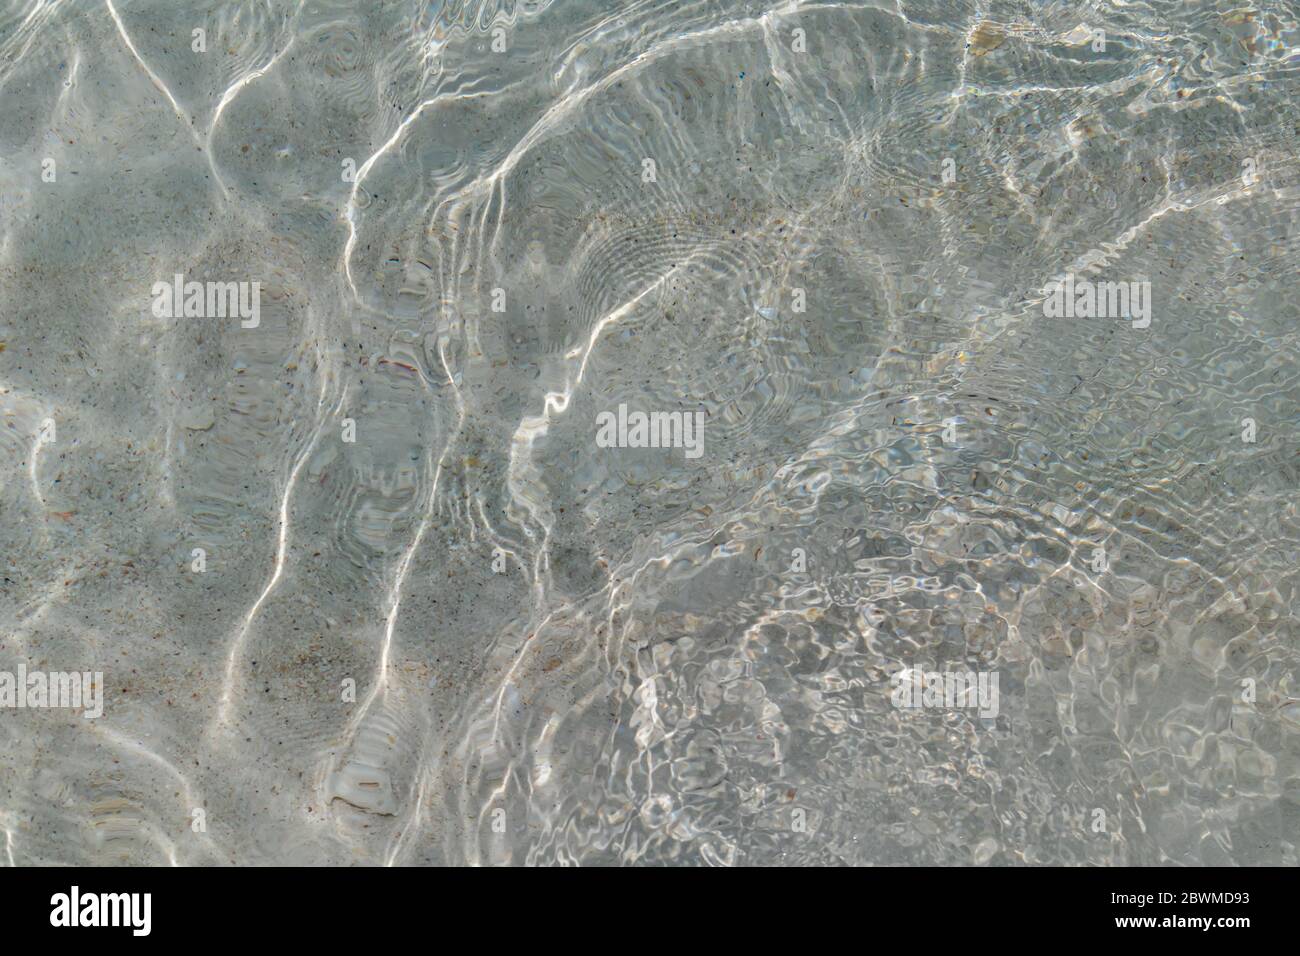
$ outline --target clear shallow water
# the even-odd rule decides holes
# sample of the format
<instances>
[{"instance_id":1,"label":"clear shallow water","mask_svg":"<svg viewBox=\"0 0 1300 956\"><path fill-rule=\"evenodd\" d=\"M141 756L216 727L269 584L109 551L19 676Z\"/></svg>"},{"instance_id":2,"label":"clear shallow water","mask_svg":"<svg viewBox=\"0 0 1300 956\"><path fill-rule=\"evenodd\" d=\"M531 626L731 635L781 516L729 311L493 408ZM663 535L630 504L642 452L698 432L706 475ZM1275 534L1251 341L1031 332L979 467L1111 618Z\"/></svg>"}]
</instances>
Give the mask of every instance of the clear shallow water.
<instances>
[{"instance_id":1,"label":"clear shallow water","mask_svg":"<svg viewBox=\"0 0 1300 956\"><path fill-rule=\"evenodd\" d=\"M1296 443L1300 28L1290 5L989 3L763 4L59 3L9 0L0 9L0 454L4 557L0 667L103 672L104 716L92 721L69 709L0 709L0 860L36 863L1296 864L1300 818ZM1150 282L1150 321L1045 316L1044 285L1070 271L1085 281ZM619 408L704 412L703 453L599 445L597 418ZM997 674L998 712L893 706L891 678L903 668ZM158 316L152 288L179 273L188 281L261 283L259 319Z\"/></svg>"}]
</instances>

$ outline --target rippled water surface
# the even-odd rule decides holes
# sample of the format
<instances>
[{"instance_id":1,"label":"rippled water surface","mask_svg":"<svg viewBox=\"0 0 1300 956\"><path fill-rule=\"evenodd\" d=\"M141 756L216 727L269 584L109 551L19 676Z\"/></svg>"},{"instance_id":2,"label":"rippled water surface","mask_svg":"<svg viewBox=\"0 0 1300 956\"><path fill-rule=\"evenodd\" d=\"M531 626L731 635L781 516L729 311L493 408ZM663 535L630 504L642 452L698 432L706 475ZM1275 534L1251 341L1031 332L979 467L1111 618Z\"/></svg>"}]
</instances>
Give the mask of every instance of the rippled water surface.
<instances>
[{"instance_id":1,"label":"rippled water surface","mask_svg":"<svg viewBox=\"0 0 1300 956\"><path fill-rule=\"evenodd\" d=\"M0 670L102 672L103 716L66 707L0 708L0 860L15 864L1297 864L1300 839L1299 412L1300 15L1293 3L1079 3L990 0L525 2L0 0ZM1080 283L1149 283L1149 318L1052 316L1050 282L1069 274ZM607 447L598 424L620 408L701 418L699 448ZM995 675L997 707L898 706L899 672ZM257 283L258 316L174 315L154 289L182 281Z\"/></svg>"}]
</instances>

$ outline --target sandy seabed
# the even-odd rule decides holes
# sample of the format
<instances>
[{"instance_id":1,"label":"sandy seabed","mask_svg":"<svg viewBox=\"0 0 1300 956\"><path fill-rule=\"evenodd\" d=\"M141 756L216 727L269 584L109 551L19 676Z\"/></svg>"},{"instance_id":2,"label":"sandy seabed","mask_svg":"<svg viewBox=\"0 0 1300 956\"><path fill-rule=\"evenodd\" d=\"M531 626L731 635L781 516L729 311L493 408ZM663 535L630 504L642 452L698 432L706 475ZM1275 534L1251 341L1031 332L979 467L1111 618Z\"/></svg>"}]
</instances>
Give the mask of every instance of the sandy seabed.
<instances>
[{"instance_id":1,"label":"sandy seabed","mask_svg":"<svg viewBox=\"0 0 1300 956\"><path fill-rule=\"evenodd\" d=\"M1300 648L1297 641L1300 190L1300 31L1293 6L1267 2L1230 12L1168 1L1109 6L958 0L876 3L346 3L0 0L0 860L15 864L1298 864ZM1054 308L1064 277L1147 290L1145 315ZM702 422L701 433L597 439L600 421L623 410ZM76 673L81 706L60 706L58 675ZM36 672L46 691L18 707Z\"/></svg>"}]
</instances>

